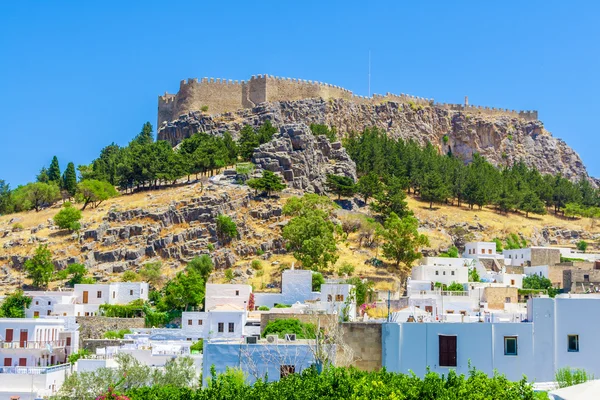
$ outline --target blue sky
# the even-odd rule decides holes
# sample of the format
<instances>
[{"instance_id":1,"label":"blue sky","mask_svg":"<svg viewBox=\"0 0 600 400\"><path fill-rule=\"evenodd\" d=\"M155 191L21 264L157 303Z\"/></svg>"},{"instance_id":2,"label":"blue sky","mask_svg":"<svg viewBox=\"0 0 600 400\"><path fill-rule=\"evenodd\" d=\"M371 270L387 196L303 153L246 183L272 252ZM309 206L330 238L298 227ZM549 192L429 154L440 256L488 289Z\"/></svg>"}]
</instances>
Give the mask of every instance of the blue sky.
<instances>
[{"instance_id":1,"label":"blue sky","mask_svg":"<svg viewBox=\"0 0 600 400\"><path fill-rule=\"evenodd\" d=\"M145 1L2 1L0 5L0 177L14 186L33 180L39 169L57 155L63 170L69 160L77 164L89 163L109 143L126 144L140 129L145 120L156 124L157 96L165 91L176 92L181 79L192 77L215 77L241 80L260 73L322 81L342 86L358 94L367 95L367 51L372 53L372 93L407 93L444 102L462 102L466 94L472 104L515 109L537 109L548 130L568 143L580 154L592 175L600 177L600 158L595 155L600 144L597 119L600 63L599 2L555 1L371 1L252 1Z\"/></svg>"}]
</instances>

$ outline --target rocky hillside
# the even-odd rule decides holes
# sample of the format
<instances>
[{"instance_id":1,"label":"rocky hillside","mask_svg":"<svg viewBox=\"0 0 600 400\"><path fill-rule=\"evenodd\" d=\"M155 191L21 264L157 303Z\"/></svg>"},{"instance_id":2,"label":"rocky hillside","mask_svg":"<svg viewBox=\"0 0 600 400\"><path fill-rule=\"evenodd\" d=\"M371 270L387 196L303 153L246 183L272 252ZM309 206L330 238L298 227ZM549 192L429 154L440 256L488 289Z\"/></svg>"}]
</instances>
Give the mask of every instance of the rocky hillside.
<instances>
[{"instance_id":1,"label":"rocky hillside","mask_svg":"<svg viewBox=\"0 0 600 400\"><path fill-rule=\"evenodd\" d=\"M210 116L199 111L180 116L178 120L163 124L159 130L158 137L175 145L185 138L199 131L220 134L226 131L237 133L245 124L258 125L268 118L277 126L292 123L317 123L335 126L340 133L360 131L367 127L375 126L388 132L395 137L415 140L423 145L428 141L438 146L441 152L451 151L469 162L475 152L481 154L494 164L501 166L522 159L530 166L534 166L543 173L561 173L572 180L587 175L584 164L576 152L563 141L554 137L545 130L541 121L527 122L521 119L504 116L492 116L472 114L429 106L388 102L375 105L358 103L341 99L307 99L298 101L263 103L252 109L245 109L214 116Z\"/></svg>"}]
</instances>

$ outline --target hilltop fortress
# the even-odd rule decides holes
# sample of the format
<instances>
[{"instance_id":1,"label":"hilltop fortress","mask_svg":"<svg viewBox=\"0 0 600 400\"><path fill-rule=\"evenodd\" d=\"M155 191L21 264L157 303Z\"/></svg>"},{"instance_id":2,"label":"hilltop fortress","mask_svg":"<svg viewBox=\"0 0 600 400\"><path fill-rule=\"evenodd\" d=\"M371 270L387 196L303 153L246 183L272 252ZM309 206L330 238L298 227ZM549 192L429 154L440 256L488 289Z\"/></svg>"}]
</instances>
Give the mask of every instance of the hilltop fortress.
<instances>
[{"instance_id":1,"label":"hilltop fortress","mask_svg":"<svg viewBox=\"0 0 600 400\"><path fill-rule=\"evenodd\" d=\"M164 123L178 119L180 115L187 114L192 111L206 110L210 114L219 114L244 109L252 108L263 102L291 101L314 98L331 99L342 99L364 104L380 104L386 102L409 103L434 106L445 109L483 115L504 115L521 118L526 121L534 121L538 119L538 111L520 111L469 105L466 98L464 104L435 103L433 99L429 99L402 94L394 94L388 93L384 95L375 94L371 97L367 97L356 95L349 90L334 85L313 81L299 79L283 78L264 74L253 76L247 81L235 81L223 79L205 78L199 81L196 77L181 81L179 91L176 95L167 93L158 97L158 129Z\"/></svg>"}]
</instances>

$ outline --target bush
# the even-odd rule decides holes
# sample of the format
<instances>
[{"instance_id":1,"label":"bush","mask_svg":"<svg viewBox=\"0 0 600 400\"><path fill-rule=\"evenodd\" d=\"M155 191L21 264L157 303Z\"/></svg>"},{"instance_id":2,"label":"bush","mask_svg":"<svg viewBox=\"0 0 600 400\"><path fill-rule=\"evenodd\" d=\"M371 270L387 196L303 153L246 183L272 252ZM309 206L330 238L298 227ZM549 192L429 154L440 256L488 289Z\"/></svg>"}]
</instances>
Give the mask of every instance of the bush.
<instances>
[{"instance_id":1,"label":"bush","mask_svg":"<svg viewBox=\"0 0 600 400\"><path fill-rule=\"evenodd\" d=\"M122 282L136 282L141 280L141 278L138 274L133 271L129 270L127 270L122 274L121 279Z\"/></svg>"},{"instance_id":2,"label":"bush","mask_svg":"<svg viewBox=\"0 0 600 400\"><path fill-rule=\"evenodd\" d=\"M290 318L288 319L279 319L269 322L266 326L263 332L263 337L273 334L277 334L280 338L284 338L286 334L296 334L298 339L314 339L316 335L316 328L314 324L300 322L298 319Z\"/></svg>"},{"instance_id":3,"label":"bush","mask_svg":"<svg viewBox=\"0 0 600 400\"><path fill-rule=\"evenodd\" d=\"M447 144L449 140L449 139L448 135L444 135L442 139L444 144Z\"/></svg>"},{"instance_id":4,"label":"bush","mask_svg":"<svg viewBox=\"0 0 600 400\"><path fill-rule=\"evenodd\" d=\"M563 388L587 382L589 380L593 380L594 376L583 369L572 369L568 367L564 367L557 370L555 374L555 379L559 386L559 388Z\"/></svg>"},{"instance_id":5,"label":"bush","mask_svg":"<svg viewBox=\"0 0 600 400\"><path fill-rule=\"evenodd\" d=\"M257 309L260 311L268 311L271 309L267 306L261 306Z\"/></svg>"},{"instance_id":6,"label":"bush","mask_svg":"<svg viewBox=\"0 0 600 400\"><path fill-rule=\"evenodd\" d=\"M262 264L260 260L253 260L251 264L251 267L255 270L261 270L262 268Z\"/></svg>"},{"instance_id":7,"label":"bush","mask_svg":"<svg viewBox=\"0 0 600 400\"><path fill-rule=\"evenodd\" d=\"M315 272L317 273L313 273L312 278L312 290L316 292L316 291L320 291L321 285L325 283L325 279L321 273Z\"/></svg>"},{"instance_id":8,"label":"bush","mask_svg":"<svg viewBox=\"0 0 600 400\"><path fill-rule=\"evenodd\" d=\"M226 269L224 273L225 273L225 278L226 282L231 282L234 278L234 274L232 270L233 269L227 268L229 269Z\"/></svg>"},{"instance_id":9,"label":"bush","mask_svg":"<svg viewBox=\"0 0 600 400\"><path fill-rule=\"evenodd\" d=\"M256 255L261 256L265 253L264 250L263 250L259 248L259 249L256 250Z\"/></svg>"},{"instance_id":10,"label":"bush","mask_svg":"<svg viewBox=\"0 0 600 400\"><path fill-rule=\"evenodd\" d=\"M127 329L120 329L122 330L115 331L113 330L105 332L104 337L106 339L123 339L126 334L128 334L132 333L131 330Z\"/></svg>"},{"instance_id":11,"label":"bush","mask_svg":"<svg viewBox=\"0 0 600 400\"><path fill-rule=\"evenodd\" d=\"M586 241L582 240L577 243L577 249L580 251L585 252L587 250L588 244Z\"/></svg>"},{"instance_id":12,"label":"bush","mask_svg":"<svg viewBox=\"0 0 600 400\"><path fill-rule=\"evenodd\" d=\"M223 243L227 242L238 237L238 233L236 224L229 216L225 215L219 215L216 220L217 234L219 240Z\"/></svg>"},{"instance_id":13,"label":"bush","mask_svg":"<svg viewBox=\"0 0 600 400\"><path fill-rule=\"evenodd\" d=\"M215 250L215 246L211 243L210 242L207 246L207 248L209 251L213 251Z\"/></svg>"},{"instance_id":14,"label":"bush","mask_svg":"<svg viewBox=\"0 0 600 400\"><path fill-rule=\"evenodd\" d=\"M203 353L203 339L200 339L189 347L192 352L196 352Z\"/></svg>"},{"instance_id":15,"label":"bush","mask_svg":"<svg viewBox=\"0 0 600 400\"><path fill-rule=\"evenodd\" d=\"M451 291L464 291L464 287L463 285L456 282L452 282L447 288L446 290Z\"/></svg>"},{"instance_id":16,"label":"bush","mask_svg":"<svg viewBox=\"0 0 600 400\"><path fill-rule=\"evenodd\" d=\"M80 210L72 206L70 202L66 202L61 210L55 215L53 219L55 224L61 229L76 231L80 229L80 225L79 220L81 219L82 215Z\"/></svg>"},{"instance_id":17,"label":"bush","mask_svg":"<svg viewBox=\"0 0 600 400\"><path fill-rule=\"evenodd\" d=\"M18 232L23 230L24 228L22 224L20 223L16 223L12 225L12 231L14 232Z\"/></svg>"},{"instance_id":18,"label":"bush","mask_svg":"<svg viewBox=\"0 0 600 400\"><path fill-rule=\"evenodd\" d=\"M291 305L283 304L277 304L273 307L276 308L291 308Z\"/></svg>"},{"instance_id":19,"label":"bush","mask_svg":"<svg viewBox=\"0 0 600 400\"><path fill-rule=\"evenodd\" d=\"M209 110L209 106L207 105L202 106L200 109L202 112L207 112Z\"/></svg>"},{"instance_id":20,"label":"bush","mask_svg":"<svg viewBox=\"0 0 600 400\"><path fill-rule=\"evenodd\" d=\"M352 264L348 263L344 263L338 270L338 275L341 276L347 275L348 277L352 276L355 270L355 268Z\"/></svg>"}]
</instances>

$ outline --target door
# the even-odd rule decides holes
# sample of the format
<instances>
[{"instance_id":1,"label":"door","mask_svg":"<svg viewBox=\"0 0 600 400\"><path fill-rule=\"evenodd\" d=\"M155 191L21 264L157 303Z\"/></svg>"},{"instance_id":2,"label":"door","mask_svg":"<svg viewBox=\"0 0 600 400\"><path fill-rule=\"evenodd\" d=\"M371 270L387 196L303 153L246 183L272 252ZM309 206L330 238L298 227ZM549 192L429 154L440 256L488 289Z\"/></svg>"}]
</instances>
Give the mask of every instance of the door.
<instances>
[{"instance_id":1,"label":"door","mask_svg":"<svg viewBox=\"0 0 600 400\"><path fill-rule=\"evenodd\" d=\"M20 346L21 348L25 347L27 342L28 336L28 330L26 329L21 329L20 334Z\"/></svg>"},{"instance_id":2,"label":"door","mask_svg":"<svg viewBox=\"0 0 600 400\"><path fill-rule=\"evenodd\" d=\"M87 304L88 302L88 291L84 291L83 294L83 304Z\"/></svg>"},{"instance_id":3,"label":"door","mask_svg":"<svg viewBox=\"0 0 600 400\"><path fill-rule=\"evenodd\" d=\"M439 366L444 367L457 367L457 336L439 336Z\"/></svg>"},{"instance_id":4,"label":"door","mask_svg":"<svg viewBox=\"0 0 600 400\"><path fill-rule=\"evenodd\" d=\"M26 366L27 364L27 359L25 358L19 358L19 366Z\"/></svg>"},{"instance_id":5,"label":"door","mask_svg":"<svg viewBox=\"0 0 600 400\"><path fill-rule=\"evenodd\" d=\"M4 366L6 367L10 367L12 364L12 358L4 358Z\"/></svg>"},{"instance_id":6,"label":"door","mask_svg":"<svg viewBox=\"0 0 600 400\"><path fill-rule=\"evenodd\" d=\"M39 317L39 311L34 311L34 318L35 318Z\"/></svg>"},{"instance_id":7,"label":"door","mask_svg":"<svg viewBox=\"0 0 600 400\"><path fill-rule=\"evenodd\" d=\"M12 342L13 340L13 329L6 329L5 340L5 342Z\"/></svg>"}]
</instances>

